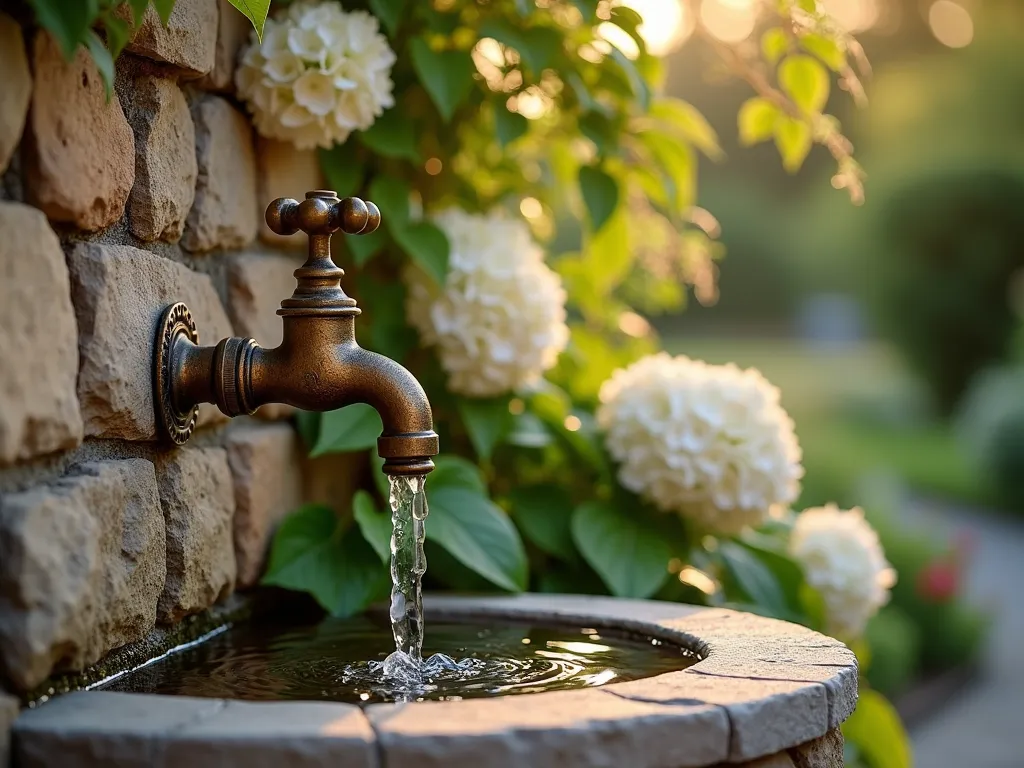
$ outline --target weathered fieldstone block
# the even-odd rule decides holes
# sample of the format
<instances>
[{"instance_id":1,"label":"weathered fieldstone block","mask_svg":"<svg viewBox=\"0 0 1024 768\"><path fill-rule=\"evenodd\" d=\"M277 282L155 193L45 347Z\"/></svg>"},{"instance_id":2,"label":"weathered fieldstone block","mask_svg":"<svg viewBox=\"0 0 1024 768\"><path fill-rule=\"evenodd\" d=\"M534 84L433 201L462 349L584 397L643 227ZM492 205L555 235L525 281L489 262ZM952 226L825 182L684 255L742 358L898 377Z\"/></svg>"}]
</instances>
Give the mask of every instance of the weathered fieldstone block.
<instances>
[{"instance_id":1,"label":"weathered fieldstone block","mask_svg":"<svg viewBox=\"0 0 1024 768\"><path fill-rule=\"evenodd\" d=\"M232 592L236 576L236 564L233 542L234 490L226 453L222 448L185 448L171 452L157 461L157 475L166 528L167 578L158 606L158 617L161 622L173 623L187 615L207 608Z\"/></svg>"},{"instance_id":2,"label":"weathered fieldstone block","mask_svg":"<svg viewBox=\"0 0 1024 768\"><path fill-rule=\"evenodd\" d=\"M193 202L197 177L194 128L188 105L179 87L171 80L143 75L135 80L129 117L136 137L135 183L129 199L129 225L133 234L146 242L161 239L175 241L182 235L185 220Z\"/></svg>"},{"instance_id":3,"label":"weathered fieldstone block","mask_svg":"<svg viewBox=\"0 0 1024 768\"><path fill-rule=\"evenodd\" d=\"M147 8L141 25L127 46L127 50L154 60L171 64L180 69L182 77L199 77L209 72L214 64L217 41L218 11L217 0L177 0L165 27L152 4Z\"/></svg>"},{"instance_id":4,"label":"weathered fieldstone block","mask_svg":"<svg viewBox=\"0 0 1024 768\"><path fill-rule=\"evenodd\" d=\"M0 663L9 682L23 691L38 685L53 671L80 669L98 660L107 650L141 639L155 624L157 602L165 581L165 534L153 464L142 459L85 463L74 474L51 484L0 498Z\"/></svg>"},{"instance_id":5,"label":"weathered fieldstone block","mask_svg":"<svg viewBox=\"0 0 1024 768\"><path fill-rule=\"evenodd\" d=\"M72 63L66 63L57 45L46 32L38 32L33 45L34 88L26 133L25 176L28 201L42 209L53 220L72 224L82 230L93 231L105 228L122 217L134 180L135 156L133 135L117 98L107 100L104 85L92 59L82 46Z\"/></svg>"},{"instance_id":6,"label":"weathered fieldstone block","mask_svg":"<svg viewBox=\"0 0 1024 768\"><path fill-rule=\"evenodd\" d=\"M316 150L298 150L290 143L262 137L257 138L258 175L260 236L263 241L275 246L301 250L307 247L307 238L300 233L290 236L277 235L267 225L263 216L266 206L275 198L286 197L304 200L306 192L324 187L324 180Z\"/></svg>"},{"instance_id":7,"label":"weathered fieldstone block","mask_svg":"<svg viewBox=\"0 0 1024 768\"><path fill-rule=\"evenodd\" d=\"M739 766L734 766L734 768L794 768L793 762L787 754L783 752L748 762L743 763ZM716 768L727 768L724 764Z\"/></svg>"},{"instance_id":8,"label":"weathered fieldstone block","mask_svg":"<svg viewBox=\"0 0 1024 768\"><path fill-rule=\"evenodd\" d=\"M78 370L77 328L71 301L68 273L59 241L41 211L19 203L0 202L0 326L0 427L0 465L77 445L82 440L83 428L75 387Z\"/></svg>"},{"instance_id":9,"label":"weathered fieldstone block","mask_svg":"<svg viewBox=\"0 0 1024 768\"><path fill-rule=\"evenodd\" d=\"M789 750L789 754L793 761L795 768L843 768L844 762L844 739L840 727L834 727L825 736L810 742L802 744Z\"/></svg>"},{"instance_id":10,"label":"weathered fieldstone block","mask_svg":"<svg viewBox=\"0 0 1024 768\"><path fill-rule=\"evenodd\" d=\"M0 73L4 73L0 81L0 173L5 171L21 137L31 97L32 81L20 25L7 15L0 12Z\"/></svg>"},{"instance_id":11,"label":"weathered fieldstone block","mask_svg":"<svg viewBox=\"0 0 1024 768\"><path fill-rule=\"evenodd\" d=\"M87 436L133 440L154 440L156 431L151 372L157 322L164 307L176 301L185 301L191 310L203 341L212 342L232 334L230 323L209 276L194 272L181 264L129 246L78 243L69 255L73 299L78 320L81 365L77 388ZM201 406L199 425L227 420L214 405Z\"/></svg>"},{"instance_id":12,"label":"weathered fieldstone block","mask_svg":"<svg viewBox=\"0 0 1024 768\"><path fill-rule=\"evenodd\" d=\"M256 583L262 571L265 555L273 531L279 521L299 506L302 500L302 481L298 437L290 425L283 424L249 426L233 430L227 438L226 447L235 490L234 545L237 567L237 586L246 588Z\"/></svg>"},{"instance_id":13,"label":"weathered fieldstone block","mask_svg":"<svg viewBox=\"0 0 1024 768\"><path fill-rule=\"evenodd\" d=\"M271 348L280 345L283 337L283 326L281 317L276 314L282 300L290 295L295 287L294 272L297 266L295 260L265 251L259 252L238 253L230 258L228 270L228 311L237 335L254 338L262 347ZM287 404L269 403L260 407L256 414L260 418L272 420L286 418L296 410Z\"/></svg>"},{"instance_id":14,"label":"weathered fieldstone block","mask_svg":"<svg viewBox=\"0 0 1024 768\"><path fill-rule=\"evenodd\" d=\"M213 69L197 84L209 90L228 92L234 89L233 79L239 51L245 43L255 33L249 20L226 0L218 0L219 21Z\"/></svg>"},{"instance_id":15,"label":"weathered fieldstone block","mask_svg":"<svg viewBox=\"0 0 1024 768\"><path fill-rule=\"evenodd\" d=\"M17 698L0 691L0 766L8 766L10 758L10 730L19 713L20 703Z\"/></svg>"},{"instance_id":16,"label":"weathered fieldstone block","mask_svg":"<svg viewBox=\"0 0 1024 768\"><path fill-rule=\"evenodd\" d=\"M193 104L192 114L195 125L198 168L198 180L194 202L181 243L187 250L200 252L221 248L237 248L245 246L256 237L259 223L258 203L256 197L256 166L251 129L246 118L226 101L218 96L206 95Z\"/></svg>"}]
</instances>

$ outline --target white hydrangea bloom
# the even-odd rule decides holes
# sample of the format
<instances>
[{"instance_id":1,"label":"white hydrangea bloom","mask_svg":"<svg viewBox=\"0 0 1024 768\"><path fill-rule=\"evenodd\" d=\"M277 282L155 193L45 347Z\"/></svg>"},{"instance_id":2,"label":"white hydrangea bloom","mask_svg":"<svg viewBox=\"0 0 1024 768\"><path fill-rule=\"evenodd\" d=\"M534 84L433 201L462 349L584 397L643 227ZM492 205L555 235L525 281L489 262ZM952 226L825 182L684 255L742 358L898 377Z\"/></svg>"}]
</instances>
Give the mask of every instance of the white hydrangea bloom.
<instances>
[{"instance_id":1,"label":"white hydrangea bloom","mask_svg":"<svg viewBox=\"0 0 1024 768\"><path fill-rule=\"evenodd\" d=\"M889 591L896 582L896 573L886 560L876 532L865 519L861 508L843 511L833 505L809 509L797 516L789 544L790 555L802 565L807 582L823 595L830 632L847 637L858 637L863 631L868 621L889 599Z\"/></svg>"},{"instance_id":2,"label":"white hydrangea bloom","mask_svg":"<svg viewBox=\"0 0 1024 768\"><path fill-rule=\"evenodd\" d=\"M652 501L660 510L680 513L714 532L729 533L763 522L773 506L790 504L798 496L803 469L793 422L779 404L779 391L754 369L741 370L733 364L718 366L663 352L643 358L625 369L618 370L601 387L597 418L605 433L606 446L619 465L618 477L623 486Z\"/></svg>"},{"instance_id":3,"label":"white hydrangea bloom","mask_svg":"<svg viewBox=\"0 0 1024 768\"><path fill-rule=\"evenodd\" d=\"M290 142L300 149L327 147L344 142L352 131L368 129L385 109L393 106L391 68L397 58L380 32L377 19L364 11L345 12L337 2L299 1L291 4L280 18L267 18L262 44L253 30L251 41L243 54L235 79L239 97L246 102L260 135Z\"/></svg>"},{"instance_id":4,"label":"white hydrangea bloom","mask_svg":"<svg viewBox=\"0 0 1024 768\"><path fill-rule=\"evenodd\" d=\"M569 339L565 308L566 294L559 277L544 263L542 250L532 239L526 223L497 211L479 215L451 208L431 218L445 232L451 246L449 268L443 291L410 271L407 316L426 343L436 346L452 392L471 397L490 397L507 393L534 382L553 366Z\"/></svg>"}]
</instances>

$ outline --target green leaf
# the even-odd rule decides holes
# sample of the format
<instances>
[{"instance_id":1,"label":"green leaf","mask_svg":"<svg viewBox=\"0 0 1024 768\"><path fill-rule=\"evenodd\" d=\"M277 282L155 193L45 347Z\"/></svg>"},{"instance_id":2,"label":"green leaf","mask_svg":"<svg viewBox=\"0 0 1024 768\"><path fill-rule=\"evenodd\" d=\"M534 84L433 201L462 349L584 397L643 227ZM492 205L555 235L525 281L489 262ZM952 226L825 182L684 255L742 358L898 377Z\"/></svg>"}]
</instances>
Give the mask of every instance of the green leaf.
<instances>
[{"instance_id":1,"label":"green leaf","mask_svg":"<svg viewBox=\"0 0 1024 768\"><path fill-rule=\"evenodd\" d=\"M359 132L357 135L362 144L376 153L385 157L409 160L416 163L420 160L414 123L405 117L396 109L392 108L382 114L369 129Z\"/></svg>"},{"instance_id":2,"label":"green leaf","mask_svg":"<svg viewBox=\"0 0 1024 768\"><path fill-rule=\"evenodd\" d=\"M392 228L391 232L395 240L420 268L425 272L439 285L443 286L447 277L450 249L448 238L440 228L428 221L419 221L407 226Z\"/></svg>"},{"instance_id":3,"label":"green leaf","mask_svg":"<svg viewBox=\"0 0 1024 768\"><path fill-rule=\"evenodd\" d=\"M360 275L359 292L360 304L365 307L362 317L369 322L368 348L400 362L417 341L415 335L406 323L405 309L406 287L402 280L373 280L367 275Z\"/></svg>"},{"instance_id":4,"label":"green leaf","mask_svg":"<svg viewBox=\"0 0 1024 768\"><path fill-rule=\"evenodd\" d=\"M132 30L128 22L123 19L116 16L111 13L107 13L103 18L103 24L106 35L106 44L112 57L115 61L124 48L131 36Z\"/></svg>"},{"instance_id":5,"label":"green leaf","mask_svg":"<svg viewBox=\"0 0 1024 768\"><path fill-rule=\"evenodd\" d=\"M382 217L382 223L392 232L396 229L404 228L408 224L410 217L410 195L411 189L408 182L393 176L379 175L373 179L369 189L370 199L379 207Z\"/></svg>"},{"instance_id":6,"label":"green leaf","mask_svg":"<svg viewBox=\"0 0 1024 768\"><path fill-rule=\"evenodd\" d=\"M262 41L262 34L269 10L271 0L229 0L229 2L247 18L249 19L257 33L258 38Z\"/></svg>"},{"instance_id":7,"label":"green leaf","mask_svg":"<svg viewBox=\"0 0 1024 768\"><path fill-rule=\"evenodd\" d=\"M522 114L510 112L502 101L494 104L495 130L500 145L504 148L525 134L529 127L529 121Z\"/></svg>"},{"instance_id":8,"label":"green leaf","mask_svg":"<svg viewBox=\"0 0 1024 768\"><path fill-rule=\"evenodd\" d=\"M831 83L828 73L823 65L811 56L801 55L793 55L786 58L779 67L778 74L779 82L782 88L805 113L818 113L823 109L829 98Z\"/></svg>"},{"instance_id":9,"label":"green leaf","mask_svg":"<svg viewBox=\"0 0 1024 768\"><path fill-rule=\"evenodd\" d=\"M524 535L544 552L567 561L575 560L577 555L572 536L571 524L573 512L568 492L561 485L551 484L516 487L510 494L513 518Z\"/></svg>"},{"instance_id":10,"label":"green leaf","mask_svg":"<svg viewBox=\"0 0 1024 768\"><path fill-rule=\"evenodd\" d=\"M370 451L370 462L373 469L371 475L375 486L381 498L382 498L388 506L390 502L390 477L383 472L384 459L380 457L376 451ZM432 478L434 473L430 473Z\"/></svg>"},{"instance_id":11,"label":"green leaf","mask_svg":"<svg viewBox=\"0 0 1024 768\"><path fill-rule=\"evenodd\" d=\"M373 548L383 563L389 563L391 554L390 549L390 542L392 534L392 523L389 515L377 509L372 497L367 491L360 489L354 495L352 501L354 518L364 538Z\"/></svg>"},{"instance_id":12,"label":"green leaf","mask_svg":"<svg viewBox=\"0 0 1024 768\"><path fill-rule=\"evenodd\" d=\"M415 38L410 44L413 67L445 122L449 122L460 104L467 98L472 88L474 67L467 51L433 51L424 38Z\"/></svg>"},{"instance_id":13,"label":"green leaf","mask_svg":"<svg viewBox=\"0 0 1024 768\"><path fill-rule=\"evenodd\" d=\"M39 24L52 35L58 44L65 59L70 60L74 57L79 44L85 41L86 35L99 12L98 0L78 0L71 2L64 0L30 0Z\"/></svg>"},{"instance_id":14,"label":"green leaf","mask_svg":"<svg viewBox=\"0 0 1024 768\"><path fill-rule=\"evenodd\" d=\"M662 120L678 132L707 156L716 159L721 158L724 154L720 146L717 134L705 117L693 105L678 99L660 99L653 104L650 112L651 116Z\"/></svg>"},{"instance_id":15,"label":"green leaf","mask_svg":"<svg viewBox=\"0 0 1024 768\"><path fill-rule=\"evenodd\" d=\"M622 597L647 598L658 590L668 575L667 564L672 555L672 548L659 534L658 530L644 521L623 512L606 503L597 501L583 503L573 512L571 524L573 539L587 563L596 571L615 596Z\"/></svg>"},{"instance_id":16,"label":"green leaf","mask_svg":"<svg viewBox=\"0 0 1024 768\"><path fill-rule=\"evenodd\" d=\"M543 448L553 443L553 436L543 422L534 414L529 411L513 416L513 426L504 441L510 445L525 448Z\"/></svg>"},{"instance_id":17,"label":"green leaf","mask_svg":"<svg viewBox=\"0 0 1024 768\"><path fill-rule=\"evenodd\" d=\"M343 617L359 612L385 593L389 578L376 553L355 528L344 532L332 509L319 505L306 505L288 517L279 528L274 538L267 571L261 583L310 593L323 608L334 616Z\"/></svg>"},{"instance_id":18,"label":"green leaf","mask_svg":"<svg viewBox=\"0 0 1024 768\"><path fill-rule=\"evenodd\" d=\"M763 35L761 41L761 47L762 53L765 59L771 66L775 66L788 51L789 47L789 39L784 30L779 27L774 27L766 31Z\"/></svg>"},{"instance_id":19,"label":"green leaf","mask_svg":"<svg viewBox=\"0 0 1024 768\"><path fill-rule=\"evenodd\" d=\"M313 458L326 454L364 450L374 446L383 429L381 418L375 409L364 403L356 403L323 414L317 442L310 454Z\"/></svg>"},{"instance_id":20,"label":"green leaf","mask_svg":"<svg viewBox=\"0 0 1024 768\"><path fill-rule=\"evenodd\" d=\"M295 415L295 425L307 449L310 450L314 447L317 441L319 433L321 416L321 412L314 412L298 410Z\"/></svg>"},{"instance_id":21,"label":"green leaf","mask_svg":"<svg viewBox=\"0 0 1024 768\"><path fill-rule=\"evenodd\" d=\"M169 22L170 16L173 10L176 0L151 0L163 25L166 27Z\"/></svg>"},{"instance_id":22,"label":"green leaf","mask_svg":"<svg viewBox=\"0 0 1024 768\"><path fill-rule=\"evenodd\" d=\"M749 550L732 541L721 541L718 551L722 558L726 572L738 590L740 597L760 607L776 617L784 617L788 614L787 604L782 589L773 573Z\"/></svg>"},{"instance_id":23,"label":"green leaf","mask_svg":"<svg viewBox=\"0 0 1024 768\"><path fill-rule=\"evenodd\" d=\"M638 47L641 52L646 52L646 41L640 33L638 28L643 22L642 16L635 10L626 6L616 6L611 9L609 21L623 30L635 41Z\"/></svg>"},{"instance_id":24,"label":"green leaf","mask_svg":"<svg viewBox=\"0 0 1024 768\"><path fill-rule=\"evenodd\" d=\"M646 82L639 72L635 63L625 56L619 49L612 47L610 54L610 59L615 62L626 76L633 94L644 113L648 110L650 103L650 90Z\"/></svg>"},{"instance_id":25,"label":"green leaf","mask_svg":"<svg viewBox=\"0 0 1024 768\"><path fill-rule=\"evenodd\" d=\"M132 13L132 26L137 27L142 23L144 15L149 4L149 0L127 0L127 1Z\"/></svg>"},{"instance_id":26,"label":"green leaf","mask_svg":"<svg viewBox=\"0 0 1024 768\"><path fill-rule=\"evenodd\" d=\"M528 410L535 415L550 429L552 434L566 445L575 456L602 476L608 475L610 471L606 458L597 441L596 436L582 429L575 431L568 431L564 426L566 417L571 414L572 401L565 391L553 385L548 385L545 390L534 394L528 401Z\"/></svg>"},{"instance_id":27,"label":"green leaf","mask_svg":"<svg viewBox=\"0 0 1024 768\"><path fill-rule=\"evenodd\" d=\"M395 37L403 16L406 0L369 0L369 5L373 15L383 23L390 37Z\"/></svg>"},{"instance_id":28,"label":"green leaf","mask_svg":"<svg viewBox=\"0 0 1024 768\"><path fill-rule=\"evenodd\" d=\"M578 120L579 129L585 137L594 143L600 155L604 156L615 150L618 140L618 133L614 125L601 111L591 110L583 114Z\"/></svg>"},{"instance_id":29,"label":"green leaf","mask_svg":"<svg viewBox=\"0 0 1024 768\"><path fill-rule=\"evenodd\" d=\"M89 29L85 39L85 44L96 65L104 83L107 99L109 100L113 93L113 87L115 75L114 62L110 52L94 30Z\"/></svg>"},{"instance_id":30,"label":"green leaf","mask_svg":"<svg viewBox=\"0 0 1024 768\"><path fill-rule=\"evenodd\" d=\"M602 170L591 166L582 166L579 171L579 182L582 195L590 217L591 229L594 233L600 231L617 207L619 200L619 191L617 182L614 178Z\"/></svg>"},{"instance_id":31,"label":"green leaf","mask_svg":"<svg viewBox=\"0 0 1024 768\"><path fill-rule=\"evenodd\" d=\"M910 743L906 732L894 707L879 692L862 688L855 711L841 727L845 740L856 746L860 753L873 768L909 768L912 764Z\"/></svg>"},{"instance_id":32,"label":"green leaf","mask_svg":"<svg viewBox=\"0 0 1024 768\"><path fill-rule=\"evenodd\" d=\"M362 182L363 174L363 169L355 160L350 146L338 145L331 148L319 150L319 164L329 186L339 197L343 198L355 194Z\"/></svg>"},{"instance_id":33,"label":"green leaf","mask_svg":"<svg viewBox=\"0 0 1024 768\"><path fill-rule=\"evenodd\" d=\"M671 186L675 210L681 215L686 214L694 203L696 192L696 176L697 164L693 151L687 144L659 131L647 130L639 134L640 140L653 155L656 163L667 176Z\"/></svg>"},{"instance_id":34,"label":"green leaf","mask_svg":"<svg viewBox=\"0 0 1024 768\"><path fill-rule=\"evenodd\" d=\"M377 253L383 248L387 241L387 235L384 230L379 229L371 233L356 235L344 235L344 241L357 266L363 266Z\"/></svg>"},{"instance_id":35,"label":"green leaf","mask_svg":"<svg viewBox=\"0 0 1024 768\"><path fill-rule=\"evenodd\" d=\"M784 168L791 173L798 171L812 148L813 140L811 127L804 121L795 119L785 115L780 115L775 125L775 141L783 161Z\"/></svg>"},{"instance_id":36,"label":"green leaf","mask_svg":"<svg viewBox=\"0 0 1024 768\"><path fill-rule=\"evenodd\" d=\"M565 76L565 80L572 90L582 111L586 112L595 108L596 104L590 91L577 72L570 71Z\"/></svg>"},{"instance_id":37,"label":"green leaf","mask_svg":"<svg viewBox=\"0 0 1024 768\"><path fill-rule=\"evenodd\" d=\"M834 71L839 72L847 66L847 56L837 41L815 33L810 33L799 37L799 44L803 49L816 56Z\"/></svg>"},{"instance_id":38,"label":"green leaf","mask_svg":"<svg viewBox=\"0 0 1024 768\"><path fill-rule=\"evenodd\" d=\"M478 457L486 462L490 459L493 448L509 432L512 418L508 408L509 402L508 396L490 399L482 399L460 398L458 402L458 410Z\"/></svg>"},{"instance_id":39,"label":"green leaf","mask_svg":"<svg viewBox=\"0 0 1024 768\"><path fill-rule=\"evenodd\" d=\"M800 591L804 581L802 569L785 551L785 545L778 543L772 538L759 533L747 531L738 543L748 550L772 572L784 594L787 606L793 613L800 614L803 609L800 597Z\"/></svg>"},{"instance_id":40,"label":"green leaf","mask_svg":"<svg viewBox=\"0 0 1024 768\"><path fill-rule=\"evenodd\" d=\"M514 526L507 516L485 496L464 487L444 485L431 488L429 497L430 511L427 527L428 538L440 545L461 563L503 589L515 592L525 590L527 582L527 562L522 543Z\"/></svg>"},{"instance_id":41,"label":"green leaf","mask_svg":"<svg viewBox=\"0 0 1024 768\"><path fill-rule=\"evenodd\" d=\"M573 4L582 14L584 22L590 23L595 18L597 10L599 4L599 0L573 0Z\"/></svg>"},{"instance_id":42,"label":"green leaf","mask_svg":"<svg viewBox=\"0 0 1024 768\"><path fill-rule=\"evenodd\" d=\"M777 122L782 115L777 106L763 98L755 97L745 102L740 109L738 119L740 141L744 146L749 146L772 139L775 134L775 127Z\"/></svg>"},{"instance_id":43,"label":"green leaf","mask_svg":"<svg viewBox=\"0 0 1024 768\"><path fill-rule=\"evenodd\" d=\"M562 44L562 34L554 28L537 26L526 28L514 26L501 19L491 17L485 20L480 27L479 34L481 38L492 38L518 52L523 62L534 75L539 75L543 69L549 67Z\"/></svg>"},{"instance_id":44,"label":"green leaf","mask_svg":"<svg viewBox=\"0 0 1024 768\"><path fill-rule=\"evenodd\" d=\"M434 489L444 487L456 487L470 490L480 495L487 495L486 486L478 467L469 461L457 455L443 454L434 458L435 469L428 477L429 489Z\"/></svg>"}]
</instances>

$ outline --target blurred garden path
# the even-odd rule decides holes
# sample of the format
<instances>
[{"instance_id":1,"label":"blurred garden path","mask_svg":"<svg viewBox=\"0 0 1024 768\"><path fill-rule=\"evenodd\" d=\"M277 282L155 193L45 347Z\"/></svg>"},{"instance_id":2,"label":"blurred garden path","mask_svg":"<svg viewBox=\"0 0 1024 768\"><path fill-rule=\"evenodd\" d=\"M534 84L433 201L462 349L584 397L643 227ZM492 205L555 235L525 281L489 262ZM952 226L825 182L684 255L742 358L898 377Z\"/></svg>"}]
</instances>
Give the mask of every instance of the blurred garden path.
<instances>
[{"instance_id":1,"label":"blurred garden path","mask_svg":"<svg viewBox=\"0 0 1024 768\"><path fill-rule=\"evenodd\" d=\"M976 604L989 608L995 618L980 680L931 718L911 731L917 768L1021 768L1024 764L1024 522L934 501L919 501L908 506L904 515L905 523L921 525L941 536L968 531L974 543L973 557L965 577L966 595Z\"/></svg>"}]
</instances>

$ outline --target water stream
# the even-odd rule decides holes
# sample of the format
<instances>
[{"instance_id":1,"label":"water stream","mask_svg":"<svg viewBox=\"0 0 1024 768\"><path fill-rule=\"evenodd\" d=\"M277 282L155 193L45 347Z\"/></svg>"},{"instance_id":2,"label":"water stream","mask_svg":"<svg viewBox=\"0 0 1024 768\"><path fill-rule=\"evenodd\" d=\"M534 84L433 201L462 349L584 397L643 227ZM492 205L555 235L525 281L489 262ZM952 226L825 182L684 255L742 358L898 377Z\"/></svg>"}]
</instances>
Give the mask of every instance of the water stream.
<instances>
[{"instance_id":1,"label":"water stream","mask_svg":"<svg viewBox=\"0 0 1024 768\"><path fill-rule=\"evenodd\" d=\"M420 682L422 677L423 614L422 603L422 578L426 570L426 560L424 552L425 524L428 512L425 490L425 476L408 477L392 476L390 480L390 505L392 512L391 562L390 567L392 581L390 617L396 650L385 660L381 671L385 677L411 683Z\"/></svg>"}]
</instances>

